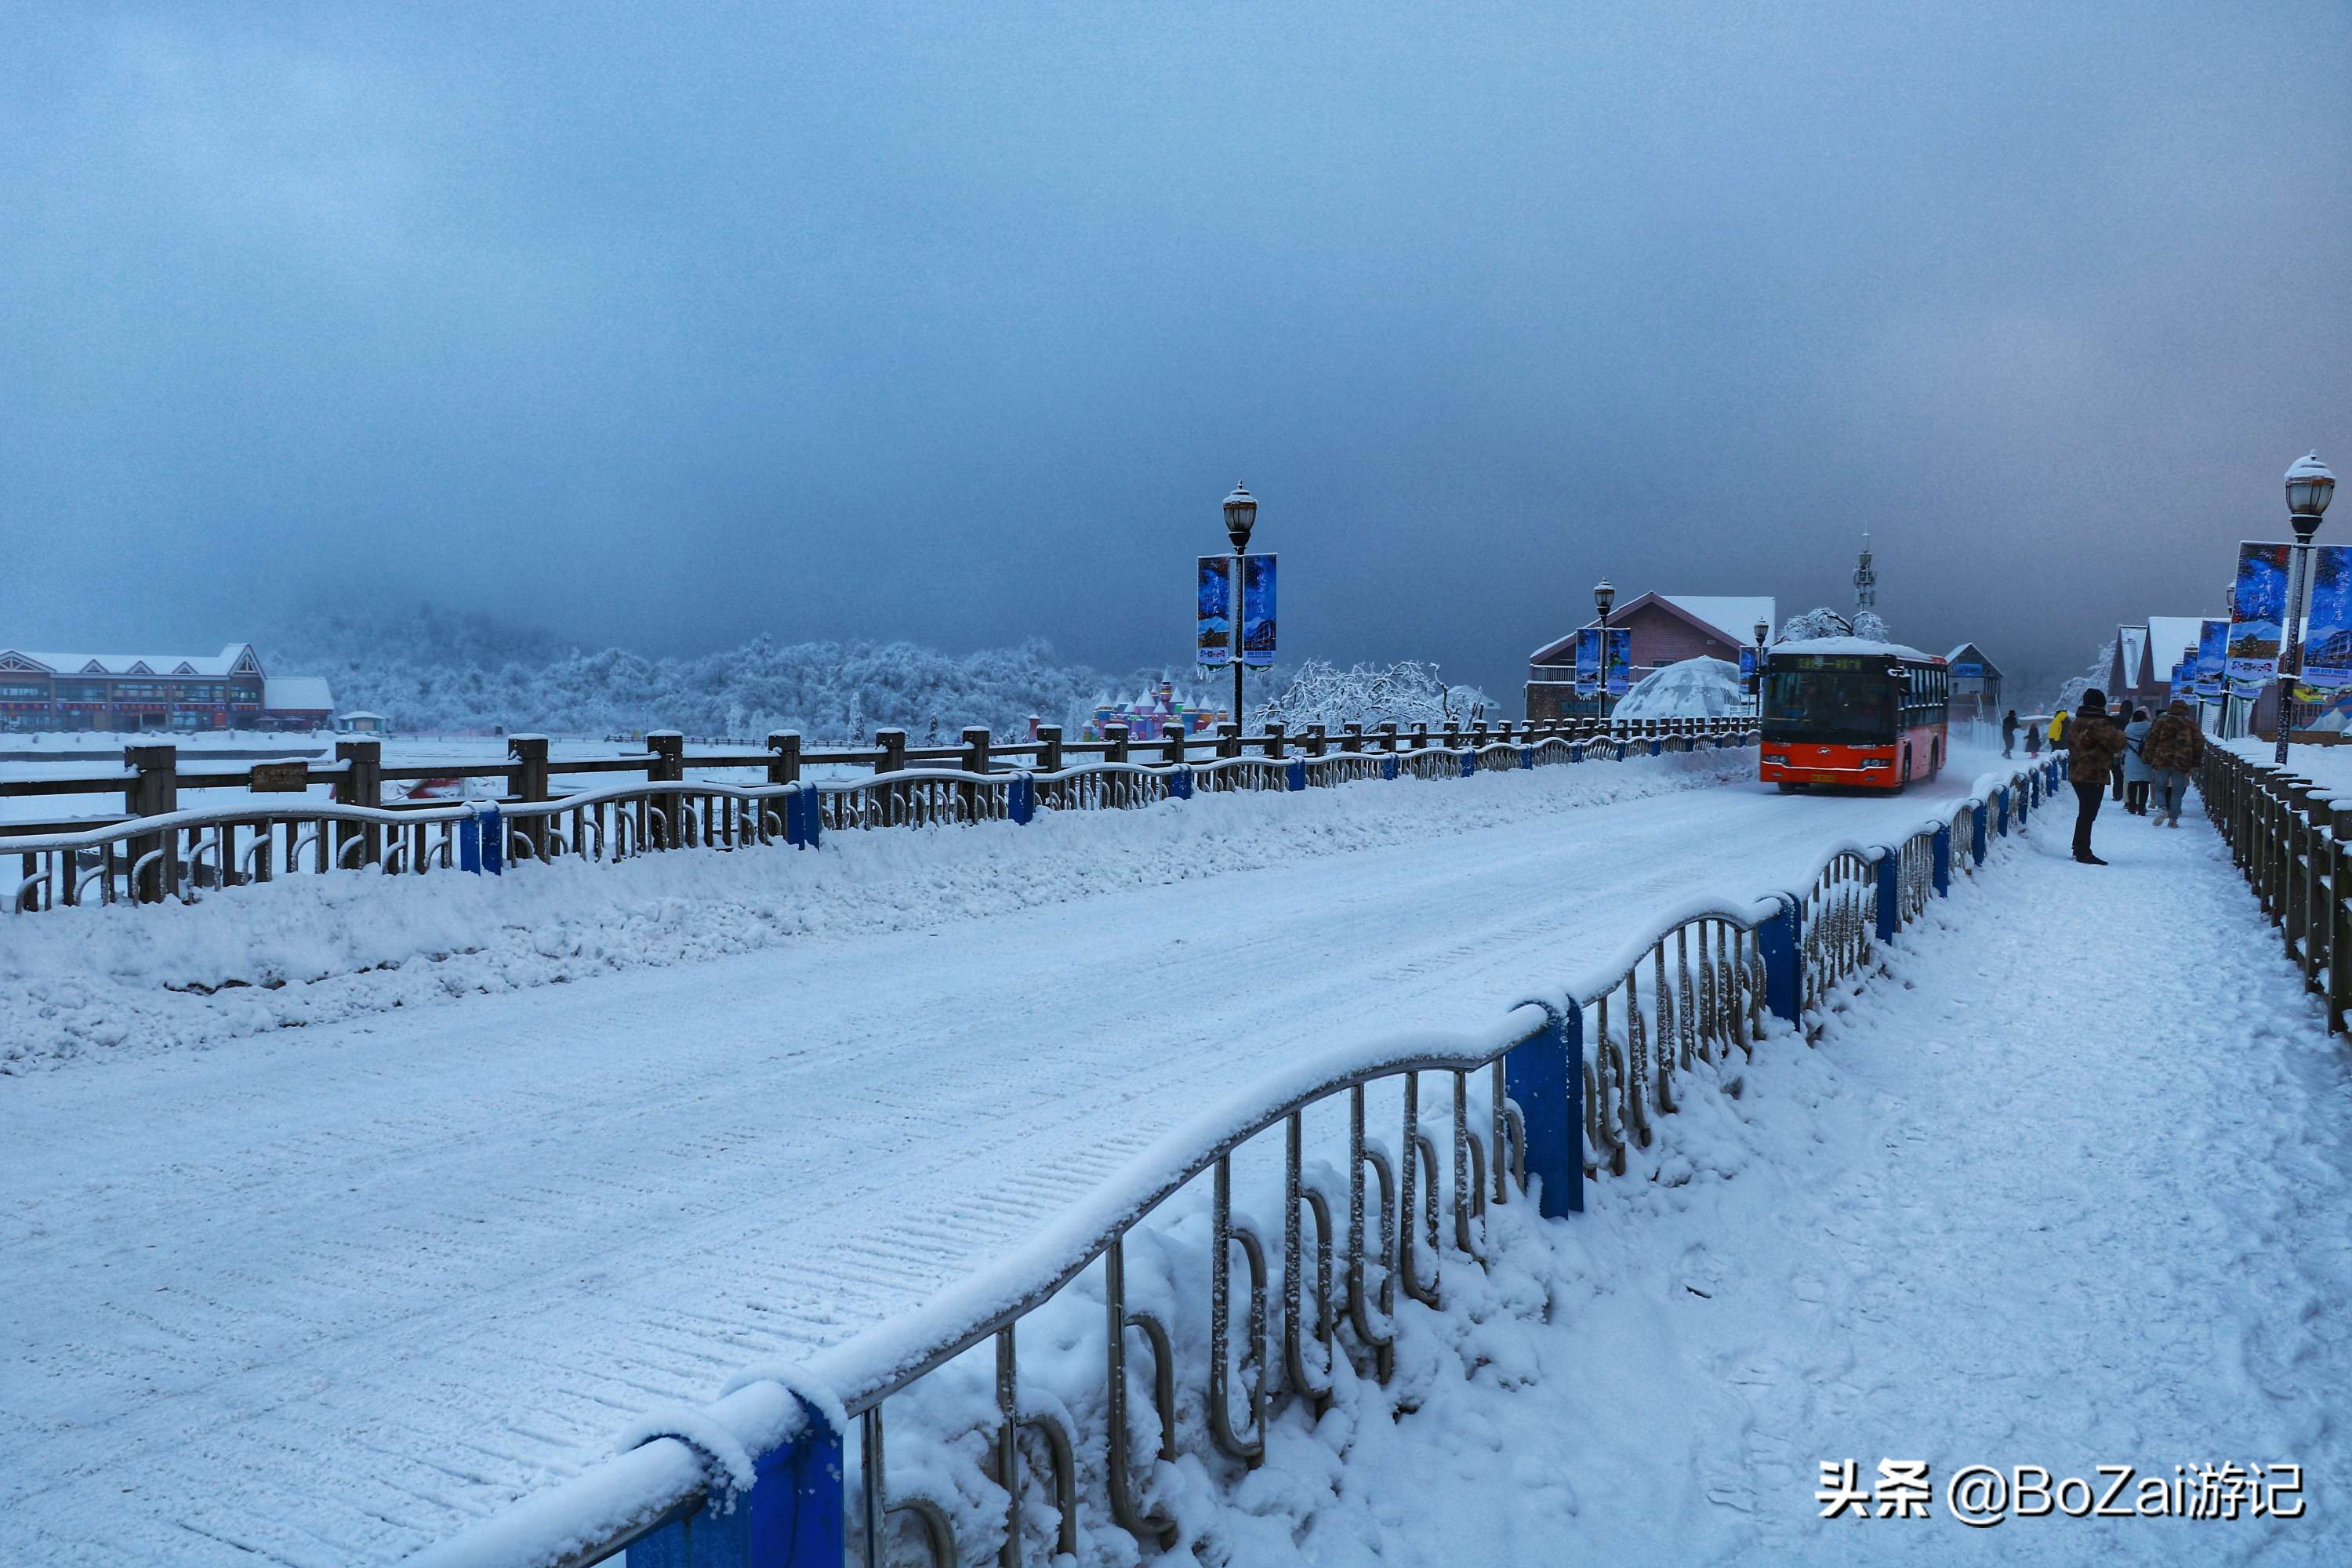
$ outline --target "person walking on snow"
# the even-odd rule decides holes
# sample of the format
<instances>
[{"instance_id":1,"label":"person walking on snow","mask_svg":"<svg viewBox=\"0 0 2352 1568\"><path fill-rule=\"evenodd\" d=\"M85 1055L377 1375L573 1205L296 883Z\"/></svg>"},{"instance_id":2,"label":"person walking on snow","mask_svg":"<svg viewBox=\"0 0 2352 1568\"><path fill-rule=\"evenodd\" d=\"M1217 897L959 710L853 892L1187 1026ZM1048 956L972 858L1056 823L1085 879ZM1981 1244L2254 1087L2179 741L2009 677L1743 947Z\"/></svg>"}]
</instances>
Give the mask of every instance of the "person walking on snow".
<instances>
[{"instance_id":1,"label":"person walking on snow","mask_svg":"<svg viewBox=\"0 0 2352 1568\"><path fill-rule=\"evenodd\" d=\"M2074 859L2092 866L2107 864L2091 852L2092 824L2105 798L2111 766L2126 743L2123 731L2107 721L2104 693L2095 688L2083 693L2080 709L2068 725L2065 741L2069 750L2068 773L2078 800L2078 815L2074 839Z\"/></svg>"},{"instance_id":2,"label":"person walking on snow","mask_svg":"<svg viewBox=\"0 0 2352 1568\"><path fill-rule=\"evenodd\" d=\"M2048 740L2053 749L2065 749L2071 720L2068 710L2062 708L2053 715L2048 729Z\"/></svg>"},{"instance_id":3,"label":"person walking on snow","mask_svg":"<svg viewBox=\"0 0 2352 1568\"><path fill-rule=\"evenodd\" d=\"M2005 714L2000 729L2003 748L2002 756L2006 758L2011 757L2020 722L2016 710L2011 710Z\"/></svg>"},{"instance_id":4,"label":"person walking on snow","mask_svg":"<svg viewBox=\"0 0 2352 1568\"><path fill-rule=\"evenodd\" d=\"M2154 721L2142 743L2141 756L2151 774L2155 824L2178 828L2180 807L2187 791L2189 773L2200 764L2205 743L2201 729L2186 700L2173 700L2163 715Z\"/></svg>"},{"instance_id":5,"label":"person walking on snow","mask_svg":"<svg viewBox=\"0 0 2352 1568\"><path fill-rule=\"evenodd\" d=\"M2125 783L2125 804L2127 814L2147 816L2152 774L2144 758L2145 737L2152 727L2151 715L2146 708L2135 710L2131 722L2124 728L2127 744L2122 762Z\"/></svg>"},{"instance_id":6,"label":"person walking on snow","mask_svg":"<svg viewBox=\"0 0 2352 1568\"><path fill-rule=\"evenodd\" d=\"M2026 726L2026 752L2029 758L2038 757L2042 750L2043 737L2043 727L2038 723Z\"/></svg>"}]
</instances>

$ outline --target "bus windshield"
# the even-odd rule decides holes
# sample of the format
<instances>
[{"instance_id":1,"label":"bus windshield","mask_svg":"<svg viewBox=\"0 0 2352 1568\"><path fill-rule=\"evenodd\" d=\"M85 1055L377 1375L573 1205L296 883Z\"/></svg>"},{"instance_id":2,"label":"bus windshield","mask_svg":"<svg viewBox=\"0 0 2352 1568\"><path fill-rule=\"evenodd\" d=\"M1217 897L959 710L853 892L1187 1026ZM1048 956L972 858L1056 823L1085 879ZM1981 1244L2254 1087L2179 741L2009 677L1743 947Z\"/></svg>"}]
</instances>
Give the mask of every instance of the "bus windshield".
<instances>
[{"instance_id":1,"label":"bus windshield","mask_svg":"<svg viewBox=\"0 0 2352 1568\"><path fill-rule=\"evenodd\" d=\"M1826 744L1885 745L1895 742L1897 732L1897 681L1882 670L1832 670L1799 668L1768 670L1762 725L1768 737Z\"/></svg>"}]
</instances>

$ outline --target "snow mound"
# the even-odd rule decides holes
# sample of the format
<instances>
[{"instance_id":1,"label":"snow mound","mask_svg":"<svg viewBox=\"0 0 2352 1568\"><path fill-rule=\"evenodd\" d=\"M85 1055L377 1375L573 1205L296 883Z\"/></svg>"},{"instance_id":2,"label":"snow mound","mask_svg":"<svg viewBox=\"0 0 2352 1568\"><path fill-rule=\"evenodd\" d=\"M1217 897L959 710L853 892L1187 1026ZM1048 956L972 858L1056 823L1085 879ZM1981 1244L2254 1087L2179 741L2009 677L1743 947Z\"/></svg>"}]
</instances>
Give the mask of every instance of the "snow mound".
<instances>
[{"instance_id":1,"label":"snow mound","mask_svg":"<svg viewBox=\"0 0 2352 1568\"><path fill-rule=\"evenodd\" d=\"M1642 720L1730 717L1748 712L1752 700L1741 691L1738 668L1726 661L1702 657L1664 666L1633 687L1613 710L1615 718Z\"/></svg>"},{"instance_id":2,"label":"snow mound","mask_svg":"<svg viewBox=\"0 0 2352 1568\"><path fill-rule=\"evenodd\" d=\"M1903 658L1927 659L1932 657L1909 646L1856 637L1830 636L1784 641L1772 646L1769 652L1774 655L1860 655L1881 654Z\"/></svg>"}]
</instances>

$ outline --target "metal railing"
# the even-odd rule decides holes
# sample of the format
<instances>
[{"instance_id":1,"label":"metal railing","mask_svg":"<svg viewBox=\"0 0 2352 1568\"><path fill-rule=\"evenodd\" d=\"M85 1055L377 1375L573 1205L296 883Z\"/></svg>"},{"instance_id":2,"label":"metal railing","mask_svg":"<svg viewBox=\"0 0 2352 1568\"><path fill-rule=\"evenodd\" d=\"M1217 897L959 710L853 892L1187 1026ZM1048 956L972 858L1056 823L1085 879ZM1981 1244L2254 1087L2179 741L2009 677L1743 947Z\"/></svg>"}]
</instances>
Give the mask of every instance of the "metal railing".
<instances>
[{"instance_id":1,"label":"metal railing","mask_svg":"<svg viewBox=\"0 0 2352 1568\"><path fill-rule=\"evenodd\" d=\"M2322 997L2329 1033L2347 1032L2347 1011L2352 1011L2352 964L2339 964L2336 957L2352 947L2352 792L2326 785L2273 763L2251 760L2208 739L2197 780L2209 816L2268 919L2279 929L2286 957L2301 970L2306 990Z\"/></svg>"},{"instance_id":2,"label":"metal railing","mask_svg":"<svg viewBox=\"0 0 2352 1568\"><path fill-rule=\"evenodd\" d=\"M1494 1210L1526 1202L1549 1219L1580 1212L1587 1176L1626 1172L1628 1148L1647 1146L1699 1068L1751 1058L1771 1016L1808 1039L1822 1015L1877 972L1876 951L1965 877L2055 788L2063 757L2032 763L1892 845L1834 847L1802 892L1683 907L1569 987L1520 1004L1486 1031L1357 1045L1292 1065L1171 1131L1076 1205L1043 1240L990 1267L919 1310L877 1325L794 1367L749 1369L686 1435L659 1436L419 1555L419 1568L585 1568L633 1545L656 1563L845 1564L854 1542L876 1568L905 1535L936 1566L981 1548L1004 1565L1077 1550L1082 1492L1143 1552L1174 1544L1176 1525L1139 1492L1129 1403L1149 1404L1160 1459L1178 1457L1178 1367L1169 1322L1128 1300L1125 1243L1148 1216L1199 1178L1209 1180L1209 1344L1196 1403L1211 1447L1243 1468L1263 1463L1268 1422L1291 1405L1321 1414L1343 1358L1360 1377L1391 1377L1398 1295L1440 1307L1449 1270L1486 1266ZM1003 1521L985 1541L960 1542L943 1499L889 1486L885 1402L983 1344L992 1351L994 1415L987 1441L989 1482L1003 1494ZM1090 1269L1099 1279L1104 1437L1083 1441L1057 1404L1024 1401L1019 1325ZM1279 1132L1278 1238L1234 1204L1235 1158ZM1043 1538L1024 1538L1024 1496L1034 1483L1046 1489L1055 1521ZM1338 1174L1307 1162L1311 1117L1320 1147L1345 1150ZM1393 1145L1368 1131L1380 1106L1396 1112ZM842 1450L854 1427L860 1458L853 1492ZM711 1453L717 1435L740 1435L740 1452ZM757 1542L788 1542L794 1556L761 1556ZM1129 1383L1136 1351L1150 1363L1141 1389Z\"/></svg>"},{"instance_id":3,"label":"metal railing","mask_svg":"<svg viewBox=\"0 0 2352 1568\"><path fill-rule=\"evenodd\" d=\"M816 844L824 832L1032 819L1037 810L1129 809L1199 794L1300 790L1373 778L1438 777L1755 742L1744 721L1669 721L1612 736L1583 725L1403 734L1393 725L1368 732L1354 724L1342 735L1181 737L1150 742L1160 760L1132 760L1127 742L995 747L985 731L968 731L955 767L935 765L935 751L909 752L887 731L877 752L801 754L796 737L775 736L776 754L753 761L689 757L662 735L646 757L618 760L654 777L556 795L547 785L551 773L611 772L615 758L549 762L543 738L516 737L513 766L485 771L526 775L522 795L492 800L382 805L383 779L436 773L436 765L383 768L377 742L344 742L336 764L265 763L332 780L340 798L327 802L289 793L250 793L227 804L176 809L180 787L220 788L219 779L178 773L170 747L139 748L148 767L129 775L128 795L152 807L130 817L0 835L0 856L17 858L7 910L27 912L117 901L197 900L208 889L339 871L421 874L432 868L499 872L511 864L579 858L608 863L649 851ZM836 756L873 762L877 771L860 778L802 778L803 766ZM686 777L688 767L760 766L770 777L755 785ZM43 792L100 781L48 779L26 785ZM1221 754L1194 759L1205 743Z\"/></svg>"}]
</instances>

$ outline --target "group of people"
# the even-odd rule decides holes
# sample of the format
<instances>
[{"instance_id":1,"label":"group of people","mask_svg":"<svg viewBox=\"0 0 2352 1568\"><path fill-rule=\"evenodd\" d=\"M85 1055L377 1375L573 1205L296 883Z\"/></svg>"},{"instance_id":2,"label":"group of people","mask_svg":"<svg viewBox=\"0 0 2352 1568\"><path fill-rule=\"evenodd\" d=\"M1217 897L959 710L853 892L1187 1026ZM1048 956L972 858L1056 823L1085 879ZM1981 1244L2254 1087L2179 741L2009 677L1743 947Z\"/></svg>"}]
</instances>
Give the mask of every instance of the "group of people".
<instances>
[{"instance_id":1,"label":"group of people","mask_svg":"<svg viewBox=\"0 0 2352 1568\"><path fill-rule=\"evenodd\" d=\"M2190 771L2201 762L2205 737L2188 702L2174 700L2162 716L2152 718L2147 708L2137 709L2120 725L2107 715L2105 693L2094 688L2084 694L2078 713L2060 710L2046 725L2025 725L2027 755L2039 755L2045 736L2051 747L2069 752L2068 773L2079 804L2073 847L2074 858L2084 864L2105 865L2091 849L2092 824L2110 789L2129 814L2151 816L2156 826L2177 828ZM2021 723L2013 709L2002 720L2003 755L2011 755Z\"/></svg>"}]
</instances>

